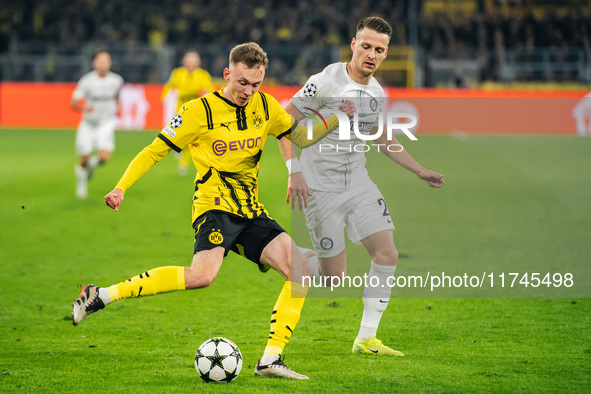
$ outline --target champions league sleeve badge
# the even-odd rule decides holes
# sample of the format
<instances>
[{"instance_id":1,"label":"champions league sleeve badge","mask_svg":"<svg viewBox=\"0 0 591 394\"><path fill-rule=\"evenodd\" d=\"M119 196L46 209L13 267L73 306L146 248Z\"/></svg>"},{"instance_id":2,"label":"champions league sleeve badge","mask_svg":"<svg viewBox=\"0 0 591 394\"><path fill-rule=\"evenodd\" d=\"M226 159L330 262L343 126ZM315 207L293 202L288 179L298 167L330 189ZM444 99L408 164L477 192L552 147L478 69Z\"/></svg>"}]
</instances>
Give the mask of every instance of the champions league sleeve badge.
<instances>
[{"instance_id":1,"label":"champions league sleeve badge","mask_svg":"<svg viewBox=\"0 0 591 394\"><path fill-rule=\"evenodd\" d=\"M311 97L315 95L317 91L317 86L313 83L307 83L302 89L304 96L309 97Z\"/></svg>"},{"instance_id":2,"label":"champions league sleeve badge","mask_svg":"<svg viewBox=\"0 0 591 394\"><path fill-rule=\"evenodd\" d=\"M176 114L172 119L170 122L170 126L172 129L176 129L181 126L183 122L183 118L182 117L180 114Z\"/></svg>"}]
</instances>

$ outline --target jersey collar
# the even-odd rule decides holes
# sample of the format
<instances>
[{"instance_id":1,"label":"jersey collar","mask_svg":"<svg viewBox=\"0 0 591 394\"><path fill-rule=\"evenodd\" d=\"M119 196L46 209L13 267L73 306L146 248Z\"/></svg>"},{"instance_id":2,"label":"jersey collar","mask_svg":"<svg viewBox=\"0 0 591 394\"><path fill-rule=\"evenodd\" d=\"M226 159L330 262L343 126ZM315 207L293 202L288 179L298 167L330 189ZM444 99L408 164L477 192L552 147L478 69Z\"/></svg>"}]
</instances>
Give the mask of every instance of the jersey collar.
<instances>
[{"instance_id":1,"label":"jersey collar","mask_svg":"<svg viewBox=\"0 0 591 394\"><path fill-rule=\"evenodd\" d=\"M220 91L214 91L213 94L224 101L227 104L235 108L244 108L250 103L250 99L248 102L245 106L239 106L229 100L220 94Z\"/></svg>"}]
</instances>

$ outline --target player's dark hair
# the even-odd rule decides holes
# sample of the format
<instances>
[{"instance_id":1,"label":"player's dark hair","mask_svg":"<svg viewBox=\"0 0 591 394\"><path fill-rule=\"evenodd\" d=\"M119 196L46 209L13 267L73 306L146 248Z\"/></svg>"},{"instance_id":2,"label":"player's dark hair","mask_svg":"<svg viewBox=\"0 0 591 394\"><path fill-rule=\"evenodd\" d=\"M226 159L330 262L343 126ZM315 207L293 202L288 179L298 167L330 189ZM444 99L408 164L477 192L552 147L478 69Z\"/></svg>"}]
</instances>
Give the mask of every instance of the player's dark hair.
<instances>
[{"instance_id":1,"label":"player's dark hair","mask_svg":"<svg viewBox=\"0 0 591 394\"><path fill-rule=\"evenodd\" d=\"M234 47L231 51L229 57L229 61L230 65L235 64L240 62L245 64L248 68L252 68L258 66L263 65L266 70L268 65L268 60L266 52L255 42L249 42L247 43L241 44Z\"/></svg>"},{"instance_id":2,"label":"player's dark hair","mask_svg":"<svg viewBox=\"0 0 591 394\"><path fill-rule=\"evenodd\" d=\"M392 28L389 23L382 18L373 16L375 17L368 17L361 21L357 26L357 33L365 28L367 28L376 31L377 33L389 35L387 37L391 38L393 32Z\"/></svg>"}]
</instances>

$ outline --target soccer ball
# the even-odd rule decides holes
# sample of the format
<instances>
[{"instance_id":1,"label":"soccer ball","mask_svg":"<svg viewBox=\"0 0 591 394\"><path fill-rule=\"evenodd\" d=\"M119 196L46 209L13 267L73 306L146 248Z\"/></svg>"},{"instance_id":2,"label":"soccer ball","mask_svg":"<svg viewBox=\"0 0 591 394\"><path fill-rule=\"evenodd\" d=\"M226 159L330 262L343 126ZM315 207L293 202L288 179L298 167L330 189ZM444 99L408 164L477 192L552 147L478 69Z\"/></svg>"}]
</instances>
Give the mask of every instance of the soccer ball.
<instances>
[{"instance_id":1,"label":"soccer ball","mask_svg":"<svg viewBox=\"0 0 591 394\"><path fill-rule=\"evenodd\" d=\"M229 382L235 379L240 373L242 366L242 356L240 351L236 344L230 340L222 337L214 337L207 340L200 345L195 356L195 367L201 378L207 382Z\"/></svg>"}]
</instances>

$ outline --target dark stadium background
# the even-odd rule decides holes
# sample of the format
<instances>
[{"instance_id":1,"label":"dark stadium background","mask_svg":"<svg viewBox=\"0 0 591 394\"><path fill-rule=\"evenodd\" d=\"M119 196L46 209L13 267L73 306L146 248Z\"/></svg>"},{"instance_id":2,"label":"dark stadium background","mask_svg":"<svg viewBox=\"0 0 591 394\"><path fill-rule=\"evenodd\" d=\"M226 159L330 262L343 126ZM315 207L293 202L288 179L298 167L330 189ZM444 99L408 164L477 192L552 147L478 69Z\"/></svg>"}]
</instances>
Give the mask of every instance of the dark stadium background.
<instances>
[{"instance_id":1,"label":"dark stadium background","mask_svg":"<svg viewBox=\"0 0 591 394\"><path fill-rule=\"evenodd\" d=\"M164 2L149 0L76 0L25 0L14 2L3 0L0 4L0 79L7 81L76 81L89 67L91 53L98 47L108 48L114 55L114 71L120 73L128 83L163 83L171 69L178 66L183 50L194 48L202 53L203 66L217 77L221 76L229 47L244 41L256 41L268 52L271 60L267 81L283 85L301 85L311 73L317 72L327 64L342 58L341 47L349 45L356 22L369 15L379 15L389 21L394 29L391 45L411 48L416 54L414 87L460 86L476 87L486 82L554 82L591 83L591 5L589 0L455 0L447 1L425 0L393 1L368 0L350 1L254 1L172 0ZM407 86L404 71L399 70L385 79L388 86Z\"/></svg>"}]
</instances>

